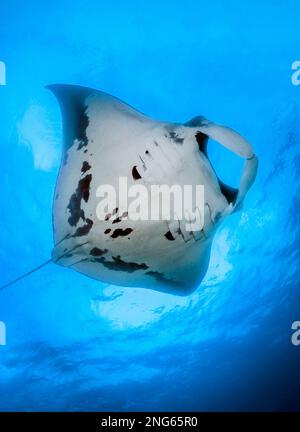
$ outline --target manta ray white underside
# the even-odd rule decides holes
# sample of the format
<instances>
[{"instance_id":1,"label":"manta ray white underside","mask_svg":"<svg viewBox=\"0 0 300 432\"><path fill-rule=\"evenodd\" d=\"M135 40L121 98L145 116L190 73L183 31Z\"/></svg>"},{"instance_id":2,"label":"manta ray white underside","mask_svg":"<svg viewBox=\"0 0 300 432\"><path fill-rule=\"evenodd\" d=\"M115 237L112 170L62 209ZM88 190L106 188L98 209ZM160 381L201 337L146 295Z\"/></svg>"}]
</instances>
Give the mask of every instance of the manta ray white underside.
<instances>
[{"instance_id":1,"label":"manta ray white underside","mask_svg":"<svg viewBox=\"0 0 300 432\"><path fill-rule=\"evenodd\" d=\"M48 86L58 99L62 110L64 139L62 160L57 182L53 207L54 247L51 260L60 265L69 267L97 280L116 285L147 288L182 295L190 293L199 285L207 270L213 236L218 226L225 217L239 208L256 175L257 169L257 160L249 143L237 133L227 127L219 126L198 116L183 125L155 120L144 115L118 99L103 92L83 87L67 85ZM205 185L205 212L203 229L198 232L188 232L179 220L137 221L127 220L116 208L103 220L98 219L96 213L97 202L96 191L100 184L109 184L118 189L119 177L128 177L128 186L141 183L148 188L153 184ZM238 190L228 187L219 180L207 156L206 145L210 137L246 160Z\"/></svg>"}]
</instances>

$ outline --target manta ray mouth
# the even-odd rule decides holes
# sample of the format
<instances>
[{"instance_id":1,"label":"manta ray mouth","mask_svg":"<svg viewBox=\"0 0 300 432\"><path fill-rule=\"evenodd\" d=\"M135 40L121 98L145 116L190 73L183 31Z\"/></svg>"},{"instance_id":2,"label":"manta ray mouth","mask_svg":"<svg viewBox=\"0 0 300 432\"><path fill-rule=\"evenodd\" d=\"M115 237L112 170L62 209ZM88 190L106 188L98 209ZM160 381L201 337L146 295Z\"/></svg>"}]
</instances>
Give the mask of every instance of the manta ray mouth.
<instances>
[{"instance_id":1,"label":"manta ray mouth","mask_svg":"<svg viewBox=\"0 0 300 432\"><path fill-rule=\"evenodd\" d=\"M196 133L196 138L199 148L200 152L202 152L208 160L218 180L221 192L224 196L229 204L235 204L238 193L238 189L232 187L228 185L221 181L216 172L208 155L207 148L209 137L205 134L201 132Z\"/></svg>"}]
</instances>

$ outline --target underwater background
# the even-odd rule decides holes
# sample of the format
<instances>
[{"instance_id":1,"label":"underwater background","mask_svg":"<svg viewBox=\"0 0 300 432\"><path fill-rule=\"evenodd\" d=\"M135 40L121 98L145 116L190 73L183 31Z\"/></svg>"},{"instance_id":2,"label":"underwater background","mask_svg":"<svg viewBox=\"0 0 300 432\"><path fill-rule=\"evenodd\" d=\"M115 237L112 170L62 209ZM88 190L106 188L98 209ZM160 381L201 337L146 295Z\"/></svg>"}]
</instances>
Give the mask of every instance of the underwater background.
<instances>
[{"instance_id":1,"label":"underwater background","mask_svg":"<svg viewBox=\"0 0 300 432\"><path fill-rule=\"evenodd\" d=\"M50 264L0 293L0 320L6 324L7 345L0 347L0 411L60 411L209 410L300 410L300 347L291 343L291 324L300 318L300 215L300 87L292 84L292 63L300 58L300 3L296 1L163 1L54 1L14 1L0 2L0 58L6 65L6 86L0 86L0 159L1 163L0 238L0 286L50 259L52 245L52 202L62 145L61 115L57 102L45 86L52 83L79 84L103 90L120 98L151 117L183 123L198 114L236 129L252 143L260 162L258 177L246 199L243 209L225 220L214 239L210 266L204 281L194 293L184 298L143 289L124 288L102 284L69 269ZM217 171L226 182L236 186L241 163L212 142L209 151Z\"/></svg>"}]
</instances>

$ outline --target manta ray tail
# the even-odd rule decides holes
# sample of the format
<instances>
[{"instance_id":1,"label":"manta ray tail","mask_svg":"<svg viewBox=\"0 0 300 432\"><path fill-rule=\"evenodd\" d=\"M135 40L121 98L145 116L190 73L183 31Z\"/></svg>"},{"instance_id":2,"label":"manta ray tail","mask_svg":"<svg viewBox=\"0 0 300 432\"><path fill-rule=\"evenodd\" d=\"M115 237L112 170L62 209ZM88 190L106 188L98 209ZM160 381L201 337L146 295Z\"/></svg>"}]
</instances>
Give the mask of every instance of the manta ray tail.
<instances>
[{"instance_id":1,"label":"manta ray tail","mask_svg":"<svg viewBox=\"0 0 300 432\"><path fill-rule=\"evenodd\" d=\"M28 276L33 273L37 271L51 262L52 262L52 259L50 259L41 264L39 266L24 274L10 282L0 287L0 290L2 290L6 288L11 285L12 285Z\"/></svg>"}]
</instances>

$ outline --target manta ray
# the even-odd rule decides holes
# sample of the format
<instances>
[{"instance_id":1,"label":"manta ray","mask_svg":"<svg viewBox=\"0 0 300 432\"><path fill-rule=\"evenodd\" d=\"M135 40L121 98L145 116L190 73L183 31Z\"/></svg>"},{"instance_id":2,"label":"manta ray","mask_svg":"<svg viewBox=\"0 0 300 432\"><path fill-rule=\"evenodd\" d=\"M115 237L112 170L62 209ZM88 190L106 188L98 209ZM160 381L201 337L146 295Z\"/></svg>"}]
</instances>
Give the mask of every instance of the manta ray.
<instances>
[{"instance_id":1,"label":"manta ray","mask_svg":"<svg viewBox=\"0 0 300 432\"><path fill-rule=\"evenodd\" d=\"M178 295L188 295L197 288L207 272L214 234L225 218L242 207L243 201L257 174L258 160L247 140L232 129L213 123L200 115L182 124L157 120L147 116L115 97L101 91L80 86L59 84L48 86L59 102L62 114L63 134L62 157L54 194L53 217L54 247L50 261L77 271L104 283L129 287L146 288ZM127 212L116 207L101 221L97 216L97 188L102 184L109 184L118 189L119 177L126 177L129 185L142 185L149 189L154 184L204 185L204 210L202 230L190 232L180 220L129 220ZM207 148L210 138L245 160L238 190L231 187L219 179L208 156Z\"/></svg>"}]
</instances>

